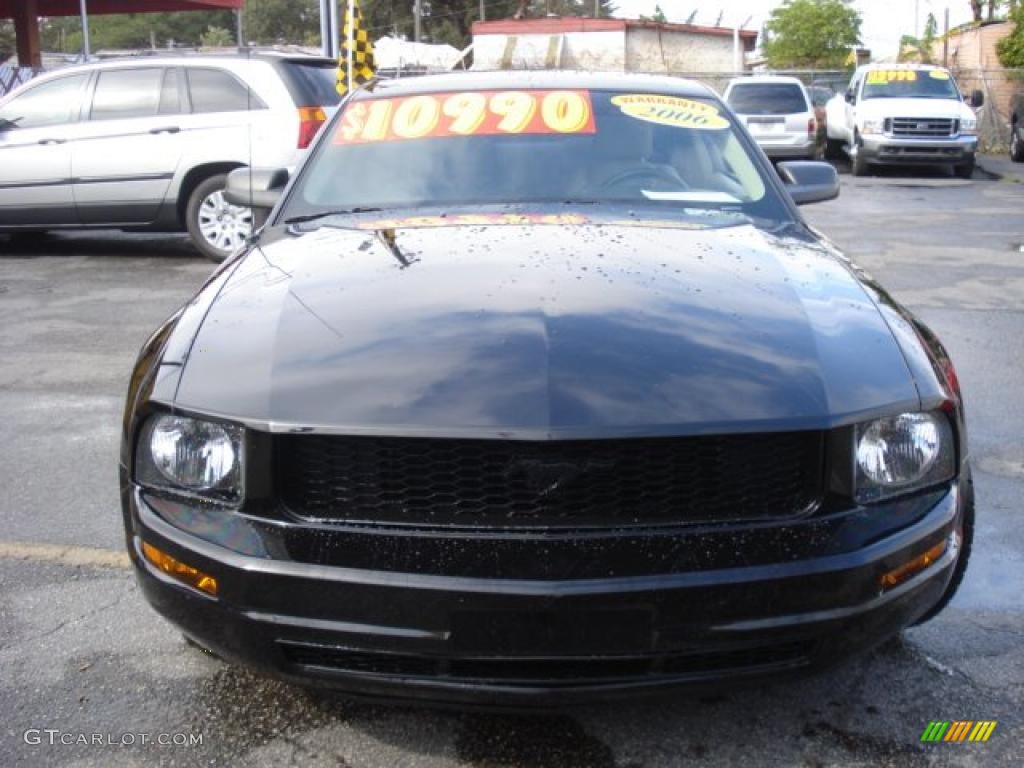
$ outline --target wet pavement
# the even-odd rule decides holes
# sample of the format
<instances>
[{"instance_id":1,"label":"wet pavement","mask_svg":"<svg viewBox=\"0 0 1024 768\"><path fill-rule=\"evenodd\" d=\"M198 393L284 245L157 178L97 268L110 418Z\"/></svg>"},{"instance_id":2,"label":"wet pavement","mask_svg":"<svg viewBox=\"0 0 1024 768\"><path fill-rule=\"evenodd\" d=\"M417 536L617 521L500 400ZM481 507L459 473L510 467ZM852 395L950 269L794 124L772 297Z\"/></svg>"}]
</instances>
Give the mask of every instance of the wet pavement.
<instances>
[{"instance_id":1,"label":"wet pavement","mask_svg":"<svg viewBox=\"0 0 1024 768\"><path fill-rule=\"evenodd\" d=\"M1024 763L1024 611L1020 598L1024 575L1024 390L1024 187L1009 180L889 173L861 179L844 176L841 199L805 209L809 219L936 329L955 359L966 398L979 507L975 551L961 592L940 618L826 674L739 691L667 697L532 716L452 712L368 705L314 694L231 667L188 645L145 604L117 553L123 546L115 477L121 401L134 355L151 330L200 284L211 269L181 238L97 233L12 242L0 235L0 415L4 448L0 479L0 766L287 765L655 768L669 765L868 766L1009 766ZM998 720L988 743L923 744L918 740L930 720Z\"/></svg>"}]
</instances>

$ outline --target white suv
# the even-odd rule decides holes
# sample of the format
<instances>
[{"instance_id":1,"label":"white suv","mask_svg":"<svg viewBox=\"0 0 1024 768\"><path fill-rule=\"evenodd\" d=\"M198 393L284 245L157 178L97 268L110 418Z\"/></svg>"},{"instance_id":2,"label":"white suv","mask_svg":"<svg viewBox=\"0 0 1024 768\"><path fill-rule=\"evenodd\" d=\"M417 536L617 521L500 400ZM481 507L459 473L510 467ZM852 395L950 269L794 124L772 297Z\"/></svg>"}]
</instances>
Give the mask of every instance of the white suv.
<instances>
[{"instance_id":1,"label":"white suv","mask_svg":"<svg viewBox=\"0 0 1024 768\"><path fill-rule=\"evenodd\" d=\"M0 232L36 232L54 228L108 227L157 231L188 231L194 243L206 255L218 261L233 252L250 233L254 224L250 210L228 204L223 197L227 172L243 166L277 167L294 165L340 97L335 90L335 62L331 59L270 53L143 57L63 69L38 77L0 101Z\"/></svg>"},{"instance_id":2,"label":"white suv","mask_svg":"<svg viewBox=\"0 0 1024 768\"><path fill-rule=\"evenodd\" d=\"M733 79L727 86L723 99L746 125L753 138L770 159L814 159L817 155L817 121L813 105L806 89L800 80L793 77L777 76L750 76Z\"/></svg>"}]
</instances>

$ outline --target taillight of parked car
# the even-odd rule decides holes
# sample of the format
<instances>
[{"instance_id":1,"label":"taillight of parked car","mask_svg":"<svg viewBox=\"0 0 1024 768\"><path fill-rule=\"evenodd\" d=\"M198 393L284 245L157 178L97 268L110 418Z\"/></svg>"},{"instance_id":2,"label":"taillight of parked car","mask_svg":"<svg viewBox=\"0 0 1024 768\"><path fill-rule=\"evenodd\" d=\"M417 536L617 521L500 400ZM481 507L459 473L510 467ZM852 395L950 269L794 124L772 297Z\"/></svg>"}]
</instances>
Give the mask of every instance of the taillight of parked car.
<instances>
[{"instance_id":1,"label":"taillight of parked car","mask_svg":"<svg viewBox=\"0 0 1024 768\"><path fill-rule=\"evenodd\" d=\"M298 110L300 121L300 126L298 142L298 149L306 149L310 144L321 126L327 119L325 111L319 107L300 107Z\"/></svg>"},{"instance_id":2,"label":"taillight of parked car","mask_svg":"<svg viewBox=\"0 0 1024 768\"><path fill-rule=\"evenodd\" d=\"M816 118L812 117L808 119L807 128L807 133L808 137L812 137L816 136L817 129Z\"/></svg>"}]
</instances>

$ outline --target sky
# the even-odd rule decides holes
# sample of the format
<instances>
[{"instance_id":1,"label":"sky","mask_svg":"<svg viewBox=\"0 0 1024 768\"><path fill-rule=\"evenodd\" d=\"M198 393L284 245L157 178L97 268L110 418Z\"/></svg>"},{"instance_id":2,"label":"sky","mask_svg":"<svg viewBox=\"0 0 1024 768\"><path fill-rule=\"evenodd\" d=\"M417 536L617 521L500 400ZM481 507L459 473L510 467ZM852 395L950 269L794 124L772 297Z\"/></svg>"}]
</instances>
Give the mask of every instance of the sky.
<instances>
[{"instance_id":1,"label":"sky","mask_svg":"<svg viewBox=\"0 0 1024 768\"><path fill-rule=\"evenodd\" d=\"M783 0L718 0L712 3L705 0L614 0L618 10L616 16L633 18L654 13L655 6L660 5L669 22L684 22L694 9L698 10L694 24L714 25L721 11L721 26L731 27L752 17L746 28L759 30L773 8L781 4ZM892 58L896 55L900 38L905 34L913 34L915 23L915 0L855 0L852 4L862 15L861 40L875 58ZM918 35L922 32L928 12L934 14L942 31L944 9L949 6L951 27L971 20L969 0L918 0Z\"/></svg>"}]
</instances>

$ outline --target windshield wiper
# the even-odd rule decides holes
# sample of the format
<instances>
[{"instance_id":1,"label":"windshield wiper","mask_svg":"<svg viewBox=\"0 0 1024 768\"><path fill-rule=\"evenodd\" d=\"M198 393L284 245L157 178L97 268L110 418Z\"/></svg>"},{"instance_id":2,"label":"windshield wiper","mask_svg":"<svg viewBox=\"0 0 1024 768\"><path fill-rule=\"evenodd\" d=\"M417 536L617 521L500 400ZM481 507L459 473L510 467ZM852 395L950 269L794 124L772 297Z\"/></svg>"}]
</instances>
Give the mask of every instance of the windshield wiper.
<instances>
[{"instance_id":1,"label":"windshield wiper","mask_svg":"<svg viewBox=\"0 0 1024 768\"><path fill-rule=\"evenodd\" d=\"M308 222L330 217L335 216L374 212L378 212L385 209L378 207L353 207L345 209L337 209L292 217L284 220L284 224L288 225Z\"/></svg>"}]
</instances>

